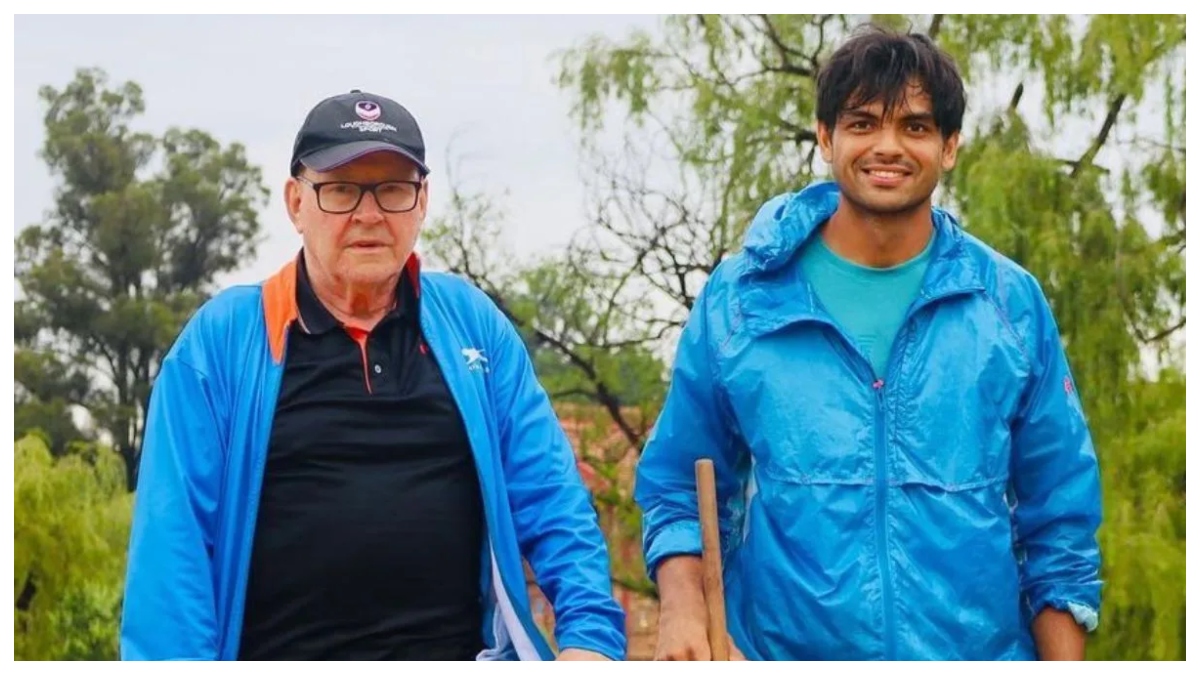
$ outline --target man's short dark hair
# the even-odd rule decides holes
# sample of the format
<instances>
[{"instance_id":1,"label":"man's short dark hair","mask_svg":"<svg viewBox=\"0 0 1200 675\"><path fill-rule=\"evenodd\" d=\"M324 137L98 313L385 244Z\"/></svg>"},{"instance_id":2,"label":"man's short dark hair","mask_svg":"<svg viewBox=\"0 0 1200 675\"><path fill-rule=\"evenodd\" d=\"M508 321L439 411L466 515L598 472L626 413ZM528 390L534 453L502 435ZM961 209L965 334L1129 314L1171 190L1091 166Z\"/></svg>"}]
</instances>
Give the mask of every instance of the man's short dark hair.
<instances>
[{"instance_id":1,"label":"man's short dark hair","mask_svg":"<svg viewBox=\"0 0 1200 675\"><path fill-rule=\"evenodd\" d=\"M927 36L919 33L903 33L875 25L866 25L854 33L823 65L816 79L818 121L833 130L841 112L879 101L883 103L885 117L904 101L911 81L916 80L930 97L935 122L943 136L947 138L961 129L966 102L963 82L953 59Z\"/></svg>"}]
</instances>

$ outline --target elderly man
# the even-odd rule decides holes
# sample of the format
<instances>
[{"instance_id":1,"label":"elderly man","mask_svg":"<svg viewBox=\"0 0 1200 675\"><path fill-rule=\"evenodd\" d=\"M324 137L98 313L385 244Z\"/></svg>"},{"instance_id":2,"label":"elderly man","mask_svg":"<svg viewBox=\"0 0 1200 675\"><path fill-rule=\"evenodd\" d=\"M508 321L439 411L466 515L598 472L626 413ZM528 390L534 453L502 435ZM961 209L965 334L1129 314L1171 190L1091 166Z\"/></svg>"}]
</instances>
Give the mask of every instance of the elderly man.
<instances>
[{"instance_id":1,"label":"elderly man","mask_svg":"<svg viewBox=\"0 0 1200 675\"><path fill-rule=\"evenodd\" d=\"M612 597L607 549L571 450L516 330L482 292L453 276L422 271L414 250L428 206L429 184L422 133L408 110L390 99L356 90L323 100L310 111L296 138L285 197L288 213L304 243L298 256L264 283L227 289L199 308L163 361L150 401L129 554L121 643L123 659L539 660L556 657L532 619L522 558L527 559L556 612L557 659L622 659L625 651L624 614Z\"/></svg>"}]
</instances>

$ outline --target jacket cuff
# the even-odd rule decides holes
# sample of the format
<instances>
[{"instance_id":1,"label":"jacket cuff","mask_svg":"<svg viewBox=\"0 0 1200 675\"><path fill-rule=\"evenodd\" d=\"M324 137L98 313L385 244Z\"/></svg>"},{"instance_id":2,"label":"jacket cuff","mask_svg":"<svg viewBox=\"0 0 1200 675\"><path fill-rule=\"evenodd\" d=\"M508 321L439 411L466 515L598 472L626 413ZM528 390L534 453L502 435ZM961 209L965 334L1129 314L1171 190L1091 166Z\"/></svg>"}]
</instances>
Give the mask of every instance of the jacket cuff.
<instances>
[{"instance_id":1,"label":"jacket cuff","mask_svg":"<svg viewBox=\"0 0 1200 675\"><path fill-rule=\"evenodd\" d=\"M1095 631L1099 624L1098 603L1091 599L1098 594L1099 583L1093 584L1069 585L1059 585L1048 587L1043 591L1032 593L1030 599L1031 617L1035 617L1044 609L1048 607L1070 613L1076 622L1089 633Z\"/></svg>"},{"instance_id":2,"label":"jacket cuff","mask_svg":"<svg viewBox=\"0 0 1200 675\"><path fill-rule=\"evenodd\" d=\"M646 552L645 559L648 576L652 582L656 582L656 574L658 565L663 559L677 555L701 555L703 548L699 520L681 520L666 525L655 535Z\"/></svg>"}]
</instances>

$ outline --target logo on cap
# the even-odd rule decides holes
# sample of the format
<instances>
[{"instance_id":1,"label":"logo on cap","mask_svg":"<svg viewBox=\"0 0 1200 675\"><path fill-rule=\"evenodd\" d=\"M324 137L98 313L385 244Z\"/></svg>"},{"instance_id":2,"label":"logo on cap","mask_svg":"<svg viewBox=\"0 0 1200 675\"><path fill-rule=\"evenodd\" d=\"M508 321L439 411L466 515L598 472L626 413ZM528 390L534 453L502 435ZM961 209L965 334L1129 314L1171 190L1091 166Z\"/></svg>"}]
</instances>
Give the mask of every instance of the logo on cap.
<instances>
[{"instance_id":1,"label":"logo on cap","mask_svg":"<svg viewBox=\"0 0 1200 675\"><path fill-rule=\"evenodd\" d=\"M373 121L379 118L381 114L381 109L379 105L371 101L359 101L355 106L355 111L358 116L364 120L369 121Z\"/></svg>"}]
</instances>

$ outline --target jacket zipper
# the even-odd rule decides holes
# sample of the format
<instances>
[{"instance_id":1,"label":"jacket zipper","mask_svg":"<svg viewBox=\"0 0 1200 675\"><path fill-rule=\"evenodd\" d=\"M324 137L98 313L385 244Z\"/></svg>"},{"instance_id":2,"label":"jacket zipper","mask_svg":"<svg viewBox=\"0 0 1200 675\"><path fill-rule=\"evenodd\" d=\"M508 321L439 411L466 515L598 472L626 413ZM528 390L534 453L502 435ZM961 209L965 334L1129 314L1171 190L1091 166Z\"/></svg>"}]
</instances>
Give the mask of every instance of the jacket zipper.
<instances>
[{"instance_id":1,"label":"jacket zipper","mask_svg":"<svg viewBox=\"0 0 1200 675\"><path fill-rule=\"evenodd\" d=\"M877 563L880 568L884 616L884 660L896 661L895 608L895 595L890 565L888 529L887 525L889 484L887 466L886 384L893 379L897 364L894 359L898 345L902 346L907 341L912 318L916 313L941 298L937 296L927 296L921 290L905 315L894 337L885 366L885 377L874 378L872 385L875 393L876 475L876 506L877 516L876 525Z\"/></svg>"},{"instance_id":2,"label":"jacket zipper","mask_svg":"<svg viewBox=\"0 0 1200 675\"><path fill-rule=\"evenodd\" d=\"M875 466L876 563L880 571L883 611L883 659L894 660L894 621L894 592L888 552L887 517L887 494L888 488L885 408L885 379L876 376L870 361L814 296L814 302L827 315L819 321L830 325L841 339L842 344L862 373L864 382L872 388L874 396ZM885 368L887 374L890 379L895 345L904 336L911 313L903 321L890 350Z\"/></svg>"},{"instance_id":3,"label":"jacket zipper","mask_svg":"<svg viewBox=\"0 0 1200 675\"><path fill-rule=\"evenodd\" d=\"M875 454L876 476L876 541L877 563L880 569L883 599L884 621L884 660L894 660L894 596L888 551L889 543L887 529L888 507L887 509L888 494L885 405L884 393L885 381L878 378L872 385L875 391L875 424L876 446Z\"/></svg>"},{"instance_id":4,"label":"jacket zipper","mask_svg":"<svg viewBox=\"0 0 1200 675\"><path fill-rule=\"evenodd\" d=\"M940 298L927 296L921 290L906 313L893 339L884 368L884 377L876 377L872 383L875 395L876 473L876 504L877 518L876 525L877 563L880 568L884 616L884 660L896 661L895 608L895 594L888 551L890 541L887 524L889 484L887 466L887 450L886 387L888 381L893 381L898 364L895 360L898 345L902 348L910 333L910 322L915 314Z\"/></svg>"},{"instance_id":5,"label":"jacket zipper","mask_svg":"<svg viewBox=\"0 0 1200 675\"><path fill-rule=\"evenodd\" d=\"M842 340L843 344L856 359L874 393L875 461L876 560L880 571L883 611L883 659L895 661L895 603L893 583L888 552L889 540L887 529L888 474L887 469L885 379L876 375L869 359L848 336L815 296L814 301L827 316L822 321L832 326ZM924 298L918 297L903 319L890 348L884 372L890 378L895 367L893 360L897 344L906 339L910 318L927 303Z\"/></svg>"}]
</instances>

